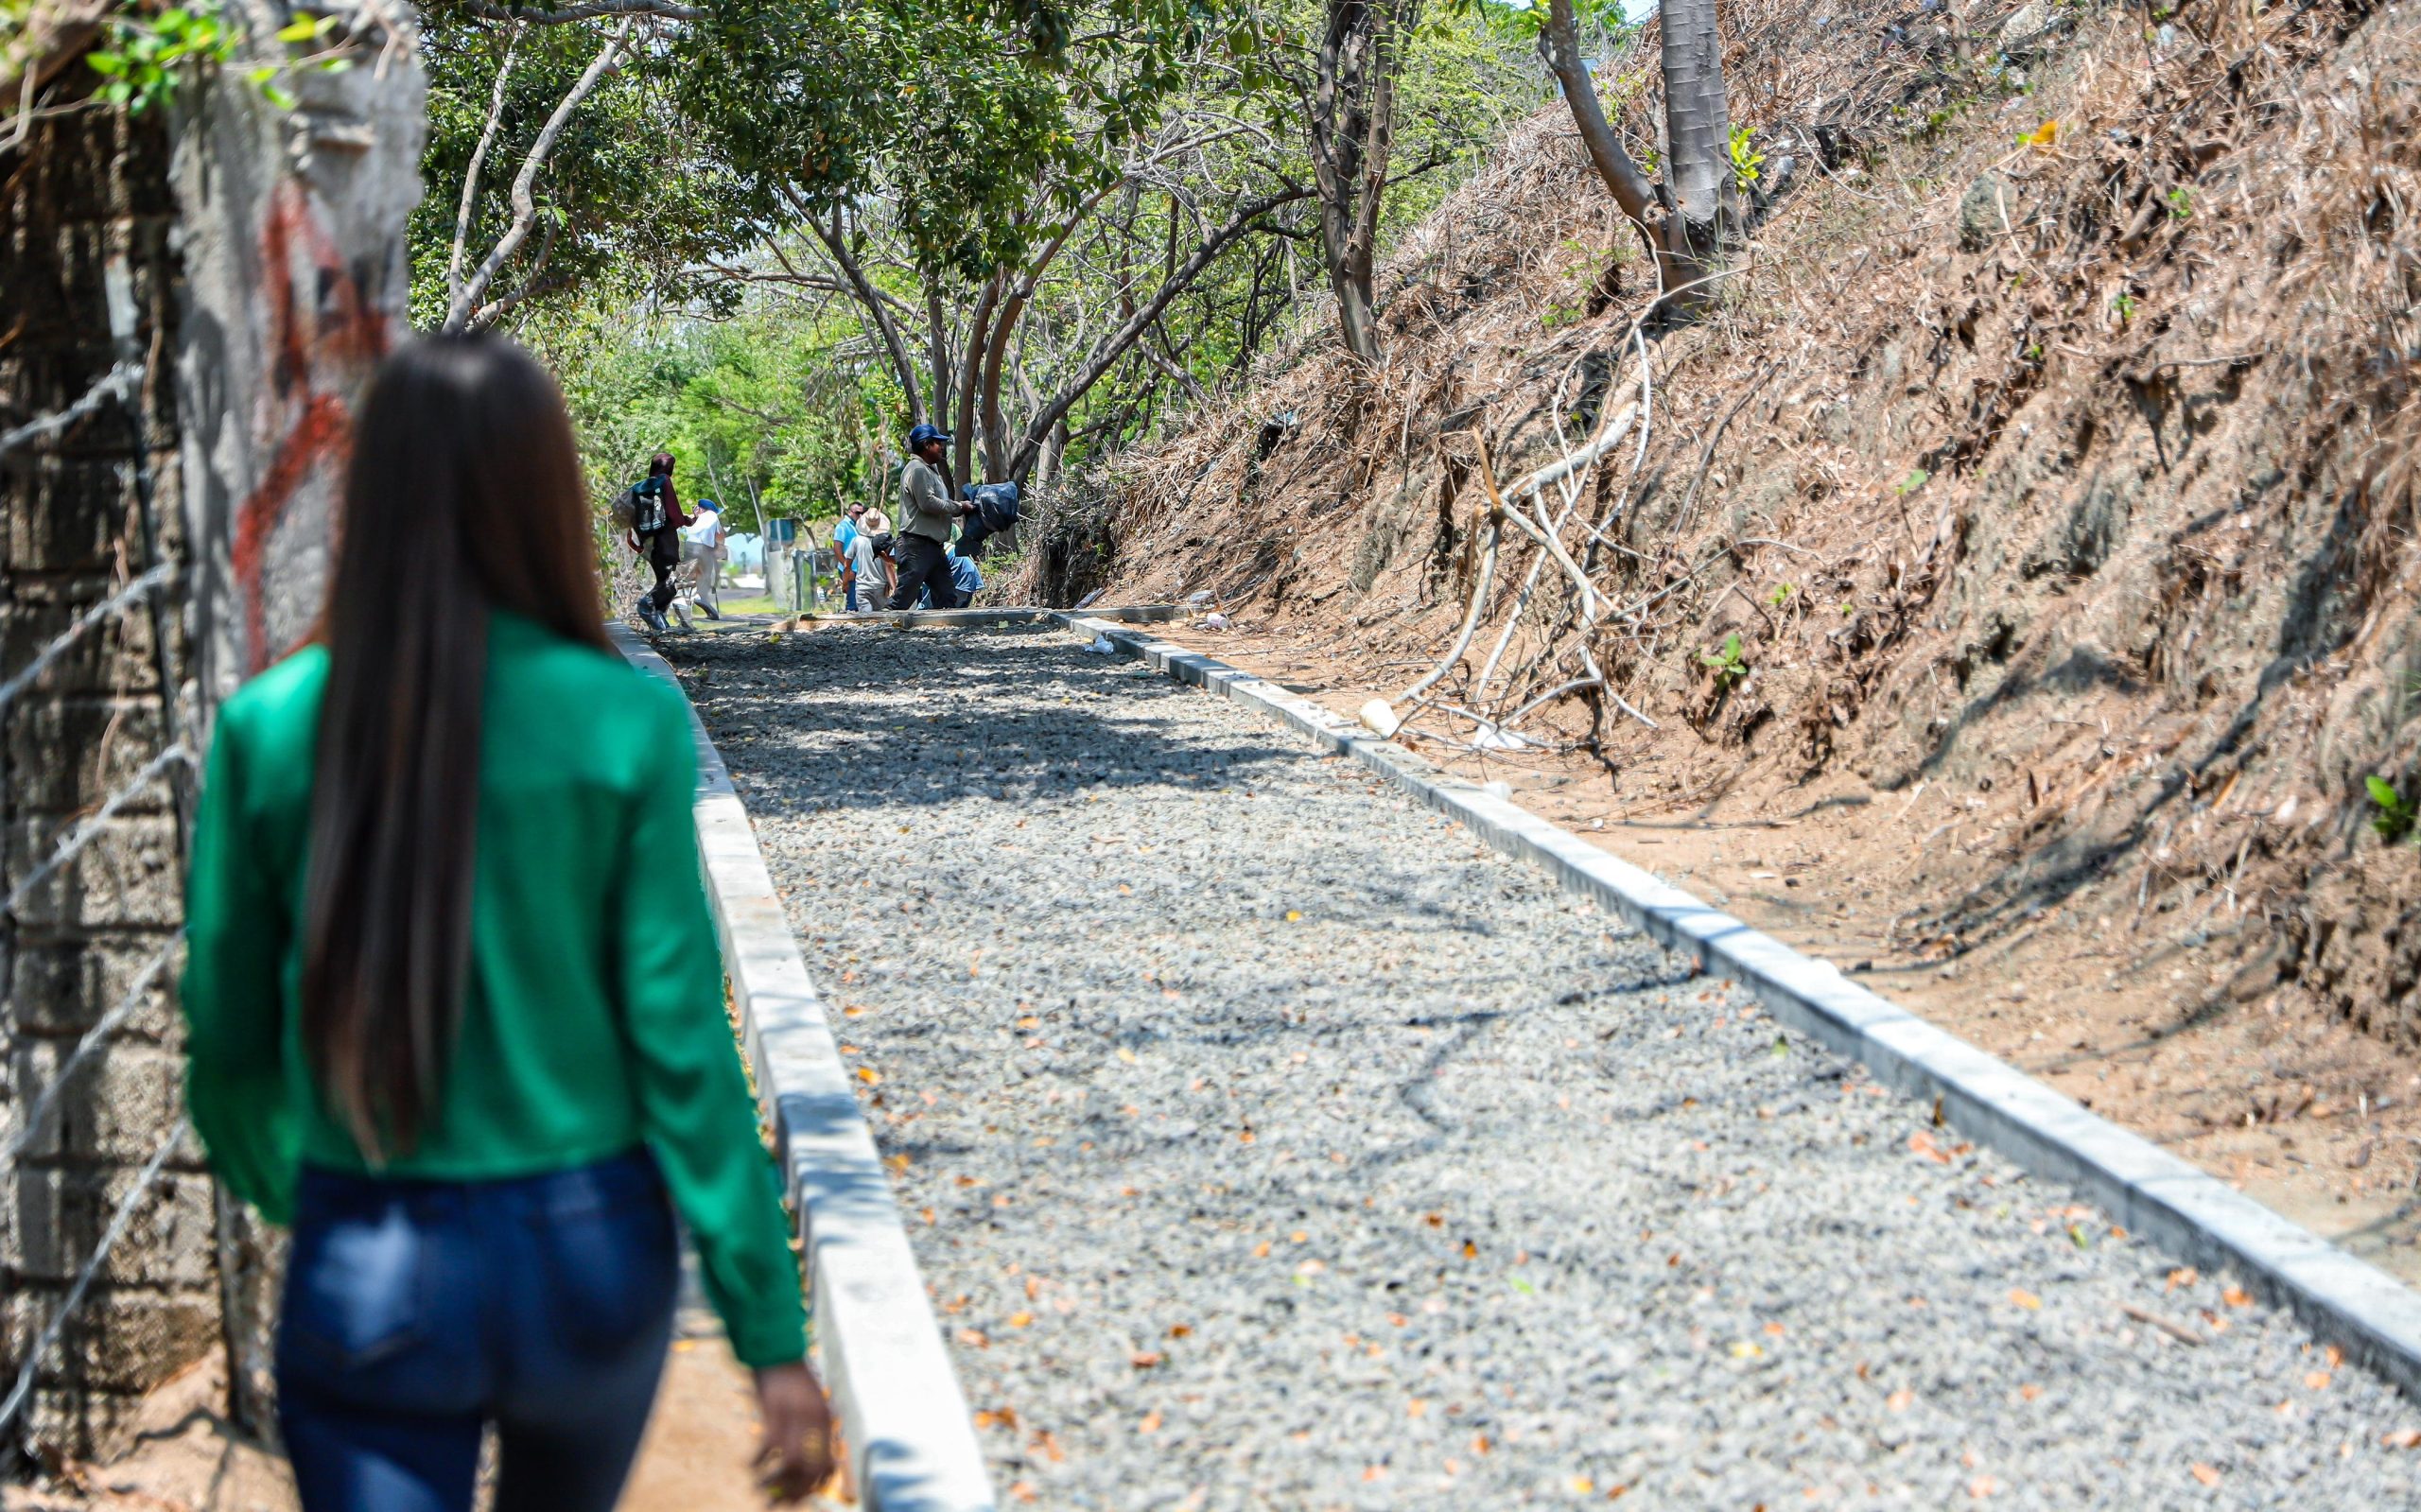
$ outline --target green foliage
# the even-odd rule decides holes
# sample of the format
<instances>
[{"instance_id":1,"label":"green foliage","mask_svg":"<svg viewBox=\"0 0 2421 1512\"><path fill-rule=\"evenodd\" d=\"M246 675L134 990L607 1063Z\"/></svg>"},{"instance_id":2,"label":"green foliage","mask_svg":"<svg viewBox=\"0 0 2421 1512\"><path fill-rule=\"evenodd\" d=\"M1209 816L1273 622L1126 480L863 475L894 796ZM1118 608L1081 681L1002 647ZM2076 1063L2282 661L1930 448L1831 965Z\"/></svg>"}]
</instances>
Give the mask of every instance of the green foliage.
<instances>
[{"instance_id":1,"label":"green foliage","mask_svg":"<svg viewBox=\"0 0 2421 1512\"><path fill-rule=\"evenodd\" d=\"M224 63L234 55L239 38L215 0L197 0L193 5L174 7L152 13L124 10L112 16L105 33L105 44L85 54L85 64L107 80L95 91L95 98L138 113L166 102L181 79L201 67Z\"/></svg>"},{"instance_id":2,"label":"green foliage","mask_svg":"<svg viewBox=\"0 0 2421 1512\"><path fill-rule=\"evenodd\" d=\"M1699 661L1714 670L1716 689L1720 691L1747 676L1750 669L1745 660L1741 636L1735 633L1727 634L1718 652L1700 652Z\"/></svg>"},{"instance_id":3,"label":"green foliage","mask_svg":"<svg viewBox=\"0 0 2421 1512\"><path fill-rule=\"evenodd\" d=\"M644 314L601 304L548 322L536 343L561 376L601 513L621 488L644 474L647 458L658 449L672 453L684 499L716 498L730 530L755 530L771 518L824 520L887 483L879 445L901 402L880 366L848 351L858 339L854 322L839 311L806 317L779 298L758 295L725 322L660 324Z\"/></svg>"},{"instance_id":4,"label":"green foliage","mask_svg":"<svg viewBox=\"0 0 2421 1512\"><path fill-rule=\"evenodd\" d=\"M1928 470L1921 466L1913 468L1907 476L1895 485L1895 492L1903 496L1912 494L1925 484L1931 476Z\"/></svg>"},{"instance_id":5,"label":"green foliage","mask_svg":"<svg viewBox=\"0 0 2421 1512\"><path fill-rule=\"evenodd\" d=\"M1788 603L1795 591L1794 585L1786 581L1777 584L1768 596L1768 603L1777 609L1784 607Z\"/></svg>"},{"instance_id":6,"label":"green foliage","mask_svg":"<svg viewBox=\"0 0 2421 1512\"><path fill-rule=\"evenodd\" d=\"M1754 149L1752 131L1744 125L1735 124L1731 127L1729 141L1729 153L1735 180L1743 186L1758 182L1765 155Z\"/></svg>"},{"instance_id":7,"label":"green foliage","mask_svg":"<svg viewBox=\"0 0 2421 1512\"><path fill-rule=\"evenodd\" d=\"M2130 293L2122 291L2112 297L2111 306L2123 325L2131 321L2137 306L2137 300Z\"/></svg>"},{"instance_id":8,"label":"green foliage","mask_svg":"<svg viewBox=\"0 0 2421 1512\"><path fill-rule=\"evenodd\" d=\"M2400 841L2412 831L2421 813L2400 794L2395 785L2379 775L2374 774L2365 778L2368 795L2375 810L2371 819L2372 827L2385 841L2392 843Z\"/></svg>"},{"instance_id":9,"label":"green foliage","mask_svg":"<svg viewBox=\"0 0 2421 1512\"><path fill-rule=\"evenodd\" d=\"M2187 186L2181 185L2171 188L2164 198L2171 219L2177 222L2183 222L2190 219L2193 214L2191 190Z\"/></svg>"}]
</instances>

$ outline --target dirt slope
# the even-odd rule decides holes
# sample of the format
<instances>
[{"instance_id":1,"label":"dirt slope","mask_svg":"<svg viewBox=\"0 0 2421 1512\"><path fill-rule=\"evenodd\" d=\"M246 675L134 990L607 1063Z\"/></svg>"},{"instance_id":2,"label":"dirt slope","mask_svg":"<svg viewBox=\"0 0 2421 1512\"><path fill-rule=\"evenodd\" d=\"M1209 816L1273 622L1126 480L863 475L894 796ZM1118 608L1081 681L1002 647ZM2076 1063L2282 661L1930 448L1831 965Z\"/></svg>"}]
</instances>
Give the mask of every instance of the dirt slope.
<instances>
[{"instance_id":1,"label":"dirt slope","mask_svg":"<svg viewBox=\"0 0 2421 1512\"><path fill-rule=\"evenodd\" d=\"M2412 841L2382 841L2364 779L2383 774L2412 802L2421 644L2414 592L2412 435L2421 18L2348 4L2190 5L2149 33L2140 9L1902 6L1857 16L1751 0L1729 9L1733 111L1754 130L1775 196L1718 307L1692 324L1632 336L1654 283L1559 113L1541 113L1401 250L1385 274L1386 362L1354 366L1317 322L1180 433L1044 503L1021 591L1161 599L1208 589L1235 625L1199 637L1347 707L1406 689L1453 639L1478 574L1487 490L1566 453L1652 369L1650 441L1593 469L1562 537L1617 611L1584 632L1576 594L1546 570L1489 686L1474 686L1535 548L1508 538L1487 624L1409 727L1422 749L1485 765L1629 853L1842 960L1927 1012L2325 1227L2408 1246L2421 1108L2421 862ZM1474 725L1584 677L1583 645L1606 682L1548 699L1509 726L1541 745L1473 752Z\"/></svg>"}]
</instances>

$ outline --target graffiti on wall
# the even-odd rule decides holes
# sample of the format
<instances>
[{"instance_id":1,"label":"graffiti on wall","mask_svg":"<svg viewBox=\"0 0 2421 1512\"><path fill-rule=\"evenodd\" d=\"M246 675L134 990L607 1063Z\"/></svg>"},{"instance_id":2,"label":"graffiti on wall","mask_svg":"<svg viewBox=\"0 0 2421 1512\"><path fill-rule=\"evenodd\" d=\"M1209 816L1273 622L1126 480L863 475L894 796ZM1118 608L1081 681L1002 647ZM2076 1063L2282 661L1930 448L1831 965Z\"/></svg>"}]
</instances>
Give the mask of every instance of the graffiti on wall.
<instances>
[{"instance_id":1,"label":"graffiti on wall","mask_svg":"<svg viewBox=\"0 0 2421 1512\"><path fill-rule=\"evenodd\" d=\"M257 482L236 508L231 556L249 675L293 649L272 637L270 610L272 548L299 496L317 495L324 508L334 504L349 455L351 398L393 340L389 316L363 296L359 281L303 185L290 179L276 184L259 237L267 361L260 426L267 461Z\"/></svg>"}]
</instances>

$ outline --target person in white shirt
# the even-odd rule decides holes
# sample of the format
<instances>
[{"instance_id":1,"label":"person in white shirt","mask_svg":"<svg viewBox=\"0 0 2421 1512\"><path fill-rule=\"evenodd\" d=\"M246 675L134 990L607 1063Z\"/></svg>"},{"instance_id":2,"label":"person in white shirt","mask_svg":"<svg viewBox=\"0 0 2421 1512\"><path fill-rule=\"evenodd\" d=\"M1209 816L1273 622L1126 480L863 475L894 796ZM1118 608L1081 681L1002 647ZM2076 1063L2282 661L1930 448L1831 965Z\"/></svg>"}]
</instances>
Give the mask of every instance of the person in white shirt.
<instances>
[{"instance_id":1,"label":"person in white shirt","mask_svg":"<svg viewBox=\"0 0 2421 1512\"><path fill-rule=\"evenodd\" d=\"M851 563L856 579L857 601L861 612L881 613L892 590L894 570L889 555L894 538L887 530L879 532L871 529L871 515L868 522L862 523L850 544Z\"/></svg>"},{"instance_id":2,"label":"person in white shirt","mask_svg":"<svg viewBox=\"0 0 2421 1512\"><path fill-rule=\"evenodd\" d=\"M684 565L696 573L691 600L710 618L719 620L719 583L724 530L716 500L701 499L695 522L682 531L681 556Z\"/></svg>"}]
</instances>

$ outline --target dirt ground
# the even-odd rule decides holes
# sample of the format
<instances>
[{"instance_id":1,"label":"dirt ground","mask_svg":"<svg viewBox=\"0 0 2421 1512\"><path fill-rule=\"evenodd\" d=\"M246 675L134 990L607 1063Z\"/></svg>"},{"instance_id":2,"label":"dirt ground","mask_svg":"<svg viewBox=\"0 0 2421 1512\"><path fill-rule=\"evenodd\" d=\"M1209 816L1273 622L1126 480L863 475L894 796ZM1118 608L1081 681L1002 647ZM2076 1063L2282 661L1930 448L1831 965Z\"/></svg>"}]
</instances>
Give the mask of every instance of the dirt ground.
<instances>
[{"instance_id":1,"label":"dirt ground","mask_svg":"<svg viewBox=\"0 0 2421 1512\"><path fill-rule=\"evenodd\" d=\"M2159 934L2143 928L2132 877L2084 889L1999 941L1950 959L1940 937L1910 922L1946 914L1990 864L1997 826L1947 782L1884 793L1839 771L1803 783L1716 749L1692 760L1659 741L1613 775L1587 756L1474 755L1414 738L1411 748L1469 778L1506 781L1524 806L1856 977L1863 984L2007 1060L2409 1282L2421 1278L2421 1074L2387 1045L2273 988L2274 972L2223 900ZM1243 620L1221 633L1180 623L1155 633L1276 681L1348 717L1413 675L1380 644L1357 652L1350 625L1323 636Z\"/></svg>"}]
</instances>

